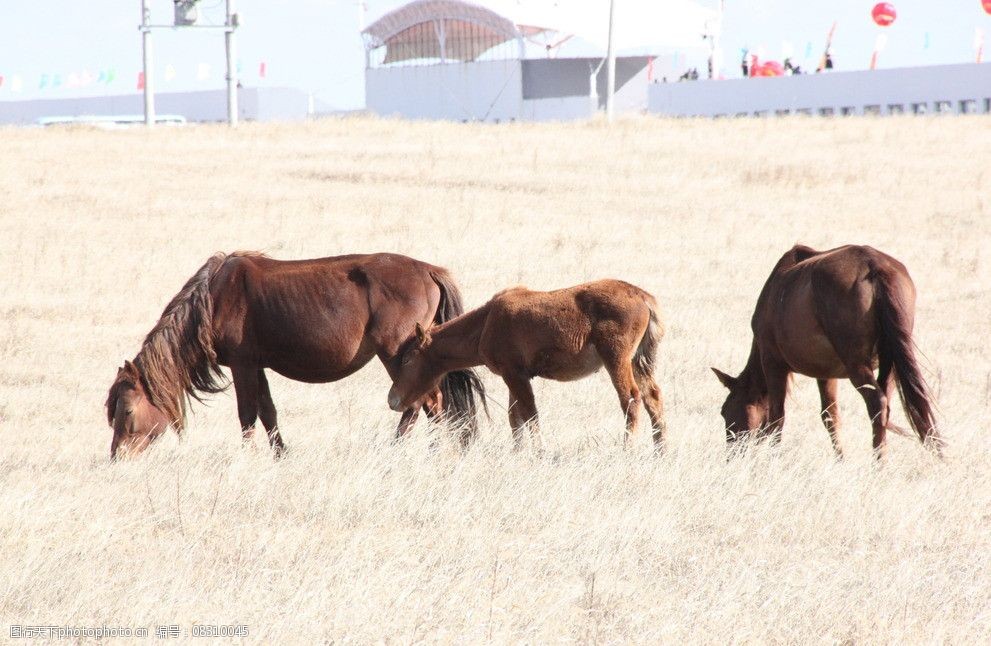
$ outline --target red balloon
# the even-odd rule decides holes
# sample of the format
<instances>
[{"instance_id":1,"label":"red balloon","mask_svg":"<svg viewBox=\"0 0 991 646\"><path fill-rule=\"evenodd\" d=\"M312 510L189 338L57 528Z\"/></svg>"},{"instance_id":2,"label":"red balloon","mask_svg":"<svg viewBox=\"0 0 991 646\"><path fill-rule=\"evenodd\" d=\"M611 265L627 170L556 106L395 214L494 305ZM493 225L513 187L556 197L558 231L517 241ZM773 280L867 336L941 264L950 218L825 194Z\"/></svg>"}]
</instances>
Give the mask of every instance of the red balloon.
<instances>
[{"instance_id":1,"label":"red balloon","mask_svg":"<svg viewBox=\"0 0 991 646\"><path fill-rule=\"evenodd\" d=\"M757 74L758 76L767 77L784 76L784 69L782 64L776 61L767 61L760 65Z\"/></svg>"},{"instance_id":2,"label":"red balloon","mask_svg":"<svg viewBox=\"0 0 991 646\"><path fill-rule=\"evenodd\" d=\"M871 13L873 20L880 26L888 26L894 22L897 16L894 6L890 3L886 2L881 2L874 6ZM991 3L991 0L983 0L986 6Z\"/></svg>"},{"instance_id":3,"label":"red balloon","mask_svg":"<svg viewBox=\"0 0 991 646\"><path fill-rule=\"evenodd\" d=\"M991 0L982 0L982 6L986 13L990 14L991 16Z\"/></svg>"}]
</instances>

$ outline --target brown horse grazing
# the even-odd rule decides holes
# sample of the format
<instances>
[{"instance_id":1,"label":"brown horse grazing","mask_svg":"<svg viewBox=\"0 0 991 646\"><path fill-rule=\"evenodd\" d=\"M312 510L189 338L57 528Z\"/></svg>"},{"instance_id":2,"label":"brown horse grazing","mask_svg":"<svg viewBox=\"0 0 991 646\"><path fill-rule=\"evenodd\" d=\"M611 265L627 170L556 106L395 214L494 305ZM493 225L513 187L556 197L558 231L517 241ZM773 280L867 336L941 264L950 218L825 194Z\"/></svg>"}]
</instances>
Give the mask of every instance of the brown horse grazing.
<instances>
[{"instance_id":1,"label":"brown horse grazing","mask_svg":"<svg viewBox=\"0 0 991 646\"><path fill-rule=\"evenodd\" d=\"M525 427L537 432L537 413L530 381L534 376L563 381L579 380L605 366L617 391L630 436L637 428L639 404L643 403L651 420L655 445L661 447L666 436L661 391L653 377L656 352L663 333L654 296L632 285L618 280L602 280L546 293L518 287L497 293L486 305L429 330L417 324L415 333L400 350L400 367L388 396L389 405L394 411L416 407L448 371L465 369L482 364L504 379L510 393L509 416L516 446L520 447Z\"/></svg>"},{"instance_id":2,"label":"brown horse grazing","mask_svg":"<svg viewBox=\"0 0 991 646\"><path fill-rule=\"evenodd\" d=\"M398 375L397 351L416 325L443 323L464 312L460 292L447 270L396 254L353 255L301 261L277 261L258 253L240 252L213 255L173 298L133 361L126 362L110 389L106 404L108 421L114 432L110 455L140 452L171 425L178 433L183 429L187 399L199 397L199 393L217 393L226 387L219 366L230 367L244 439L250 439L259 416L277 456L284 448L264 368L269 368L289 378L314 384L335 381L352 374L377 355L393 378ZM484 392L473 371L455 371L427 393L422 404L431 417L444 412L449 419L462 423L461 440L466 444L475 433L475 391ZM405 409L396 434L405 435L415 422L419 407Z\"/></svg>"},{"instance_id":3,"label":"brown horse grazing","mask_svg":"<svg viewBox=\"0 0 991 646\"><path fill-rule=\"evenodd\" d=\"M730 391L722 408L728 442L744 437L780 439L789 374L793 372L817 378L822 403L821 416L837 454L842 458L837 403L837 378L848 378L863 396L873 425L873 447L879 459L886 453L886 430L907 434L890 422L890 409L896 383L912 427L923 442L939 449L940 443L935 428L932 400L916 360L912 338L916 290L904 265L890 256L867 246L846 246L823 252L797 245L780 259L760 293L751 324L754 337L746 368L735 378L713 368L717 377ZM873 369L879 365L877 379Z\"/></svg>"}]
</instances>

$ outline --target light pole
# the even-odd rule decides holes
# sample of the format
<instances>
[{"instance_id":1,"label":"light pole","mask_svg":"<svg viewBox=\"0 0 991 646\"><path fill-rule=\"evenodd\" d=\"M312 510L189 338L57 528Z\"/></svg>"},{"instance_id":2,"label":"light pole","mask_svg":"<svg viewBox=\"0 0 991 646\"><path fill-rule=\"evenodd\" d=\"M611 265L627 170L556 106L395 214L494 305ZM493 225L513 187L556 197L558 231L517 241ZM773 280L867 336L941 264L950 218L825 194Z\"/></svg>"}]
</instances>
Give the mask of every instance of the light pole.
<instances>
[{"instance_id":1,"label":"light pole","mask_svg":"<svg viewBox=\"0 0 991 646\"><path fill-rule=\"evenodd\" d=\"M152 48L149 0L142 0L142 21L141 25L142 39L143 75L144 85L143 89L144 97L144 114L146 126L152 126L155 122L155 110L152 71L152 61L153 53Z\"/></svg>"},{"instance_id":2,"label":"light pole","mask_svg":"<svg viewBox=\"0 0 991 646\"><path fill-rule=\"evenodd\" d=\"M142 37L145 125L152 126L155 122L155 117L152 48L151 32L155 29L222 29L225 33L227 97L227 112L228 122L231 127L236 127L238 122L238 80L236 64L236 46L235 33L240 24L239 14L235 10L235 0L226 0L226 19L224 25L197 25L198 13L195 6L199 0L173 0L175 7L175 23L170 25L151 25L150 0L141 0L142 21L139 27Z\"/></svg>"},{"instance_id":3,"label":"light pole","mask_svg":"<svg viewBox=\"0 0 991 646\"><path fill-rule=\"evenodd\" d=\"M238 99L237 88L238 82L236 64L236 50L235 31L237 27L238 18L234 8L235 0L226 0L225 47L226 45L227 84L228 122L231 127L236 127L238 123Z\"/></svg>"},{"instance_id":4,"label":"light pole","mask_svg":"<svg viewBox=\"0 0 991 646\"><path fill-rule=\"evenodd\" d=\"M607 68L606 99L606 112L607 122L612 122L614 114L615 67L614 36L614 22L615 0L610 0L606 62Z\"/></svg>"}]
</instances>

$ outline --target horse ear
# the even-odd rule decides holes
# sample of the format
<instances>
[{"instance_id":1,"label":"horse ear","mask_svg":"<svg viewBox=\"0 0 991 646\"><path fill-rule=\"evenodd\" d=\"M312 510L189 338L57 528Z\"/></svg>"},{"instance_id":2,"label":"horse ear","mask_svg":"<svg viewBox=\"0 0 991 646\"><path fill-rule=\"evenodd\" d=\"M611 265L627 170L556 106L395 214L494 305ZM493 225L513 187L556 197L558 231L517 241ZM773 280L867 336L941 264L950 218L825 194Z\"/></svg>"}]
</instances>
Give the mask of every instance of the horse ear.
<instances>
[{"instance_id":1,"label":"horse ear","mask_svg":"<svg viewBox=\"0 0 991 646\"><path fill-rule=\"evenodd\" d=\"M132 372L136 371L136 370L133 363L128 360L125 360L124 364L123 369L126 372Z\"/></svg>"},{"instance_id":2,"label":"horse ear","mask_svg":"<svg viewBox=\"0 0 991 646\"><path fill-rule=\"evenodd\" d=\"M728 389L732 390L737 381L737 379L725 373L714 367L711 367L711 369L716 376L723 385Z\"/></svg>"},{"instance_id":3,"label":"horse ear","mask_svg":"<svg viewBox=\"0 0 991 646\"><path fill-rule=\"evenodd\" d=\"M429 344L430 340L430 336L428 332L419 324L421 323L416 323L415 329L415 333L417 338L418 346L422 348Z\"/></svg>"}]
</instances>

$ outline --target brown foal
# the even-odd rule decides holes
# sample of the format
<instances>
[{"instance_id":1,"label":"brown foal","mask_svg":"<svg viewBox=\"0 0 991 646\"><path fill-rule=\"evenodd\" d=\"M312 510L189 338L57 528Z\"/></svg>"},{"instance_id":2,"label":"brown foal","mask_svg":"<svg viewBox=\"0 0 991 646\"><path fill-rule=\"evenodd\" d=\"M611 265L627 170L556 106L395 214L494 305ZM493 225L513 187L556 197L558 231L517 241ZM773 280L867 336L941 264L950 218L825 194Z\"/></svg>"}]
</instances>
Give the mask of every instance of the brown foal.
<instances>
[{"instance_id":1,"label":"brown foal","mask_svg":"<svg viewBox=\"0 0 991 646\"><path fill-rule=\"evenodd\" d=\"M656 354L663 331L654 296L630 284L616 280L603 280L543 293L518 287L499 292L484 306L428 330L417 324L414 335L401 347L399 366L388 400L393 411L418 407L447 372L483 365L502 378L509 389L509 418L516 447L520 446L527 426L534 435L537 431L537 410L530 381L534 376L568 382L588 376L604 366L611 378L626 420L627 437L636 431L641 402L650 417L655 445L662 448L666 435L661 391L653 376Z\"/></svg>"}]
</instances>

